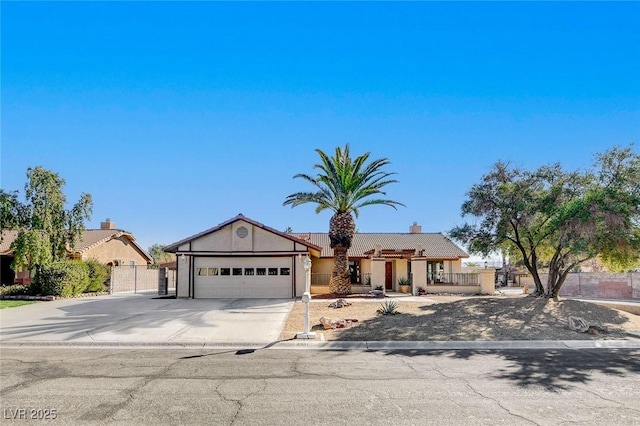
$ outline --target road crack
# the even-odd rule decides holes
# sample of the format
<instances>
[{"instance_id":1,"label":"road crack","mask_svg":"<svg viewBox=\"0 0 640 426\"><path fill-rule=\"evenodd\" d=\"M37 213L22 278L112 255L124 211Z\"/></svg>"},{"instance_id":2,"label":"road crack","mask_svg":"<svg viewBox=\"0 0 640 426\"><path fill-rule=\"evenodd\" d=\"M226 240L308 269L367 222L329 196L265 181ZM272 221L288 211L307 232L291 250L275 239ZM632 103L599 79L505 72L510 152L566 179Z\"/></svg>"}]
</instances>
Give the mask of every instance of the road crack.
<instances>
[{"instance_id":1,"label":"road crack","mask_svg":"<svg viewBox=\"0 0 640 426\"><path fill-rule=\"evenodd\" d=\"M220 399L225 402L235 404L235 411L231 419L229 424L230 426L236 423L239 418L240 414L242 410L245 406L248 399L255 395L265 392L267 387L267 380L263 379L260 381L262 385L261 388L247 393L244 397L240 398L235 398L226 396L219 388L232 380L226 379L220 382L215 388L214 390Z\"/></svg>"},{"instance_id":2,"label":"road crack","mask_svg":"<svg viewBox=\"0 0 640 426\"><path fill-rule=\"evenodd\" d=\"M540 424L519 414L513 412L502 404L500 401L495 398L485 395L481 392L476 389L465 379L460 379L469 389L477 395L481 397L489 400L495 403L503 410L511 416L518 418L535 425L539 426Z\"/></svg>"}]
</instances>

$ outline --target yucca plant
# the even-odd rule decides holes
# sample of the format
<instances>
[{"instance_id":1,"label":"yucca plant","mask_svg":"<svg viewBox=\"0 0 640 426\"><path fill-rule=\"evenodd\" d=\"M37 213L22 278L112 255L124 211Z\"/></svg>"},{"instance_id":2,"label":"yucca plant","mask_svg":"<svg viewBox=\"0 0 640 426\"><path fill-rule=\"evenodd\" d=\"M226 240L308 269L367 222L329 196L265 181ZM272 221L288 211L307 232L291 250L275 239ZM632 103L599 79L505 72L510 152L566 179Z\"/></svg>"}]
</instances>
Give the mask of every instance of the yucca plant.
<instances>
[{"instance_id":1,"label":"yucca plant","mask_svg":"<svg viewBox=\"0 0 640 426\"><path fill-rule=\"evenodd\" d=\"M397 310L398 306L396 301L389 300L385 302L380 304L380 308L376 312L383 315L394 315L399 313Z\"/></svg>"},{"instance_id":2,"label":"yucca plant","mask_svg":"<svg viewBox=\"0 0 640 426\"><path fill-rule=\"evenodd\" d=\"M410 286L410 280L406 277L401 277L396 281L398 281L398 285L403 286Z\"/></svg>"}]
</instances>

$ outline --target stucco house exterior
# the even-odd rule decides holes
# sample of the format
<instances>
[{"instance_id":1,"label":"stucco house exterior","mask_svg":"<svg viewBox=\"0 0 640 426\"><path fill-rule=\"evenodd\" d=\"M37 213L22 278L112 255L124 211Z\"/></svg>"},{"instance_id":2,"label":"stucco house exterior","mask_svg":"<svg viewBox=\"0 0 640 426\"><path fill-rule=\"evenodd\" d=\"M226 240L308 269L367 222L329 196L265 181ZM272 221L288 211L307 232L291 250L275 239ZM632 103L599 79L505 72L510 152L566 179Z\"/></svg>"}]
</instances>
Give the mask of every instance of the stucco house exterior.
<instances>
[{"instance_id":1,"label":"stucco house exterior","mask_svg":"<svg viewBox=\"0 0 640 426\"><path fill-rule=\"evenodd\" d=\"M101 225L101 229L86 230L82 235L74 250L70 255L71 258L85 260L94 259L101 263L110 266L123 266L146 265L153 263L153 259L150 254L138 244L134 236L131 232L116 228L115 223L110 221L110 219L106 219Z\"/></svg>"},{"instance_id":2,"label":"stucco house exterior","mask_svg":"<svg viewBox=\"0 0 640 426\"><path fill-rule=\"evenodd\" d=\"M139 245L131 232L116 228L115 223L107 219L101 225L101 229L89 229L84 231L73 250L68 250L69 259L88 260L92 259L109 266L123 266L146 265L153 263L153 258ZM10 266L13 261L13 256L10 246L19 233L15 230L2 230L2 240L0 244L1 279L2 284L19 283L28 283L30 279L28 271L13 271Z\"/></svg>"},{"instance_id":3,"label":"stucco house exterior","mask_svg":"<svg viewBox=\"0 0 640 426\"><path fill-rule=\"evenodd\" d=\"M333 252L329 245L328 233L286 233L275 230L240 214L214 227L165 247L165 251L177 254L177 297L190 298L289 298L302 296L305 284L304 257L308 256L312 259L311 280L311 293L328 293L329 278L333 267ZM431 283L458 282L470 274L461 274L461 259L468 257L466 252L440 233L421 233L421 227L414 223L408 233L356 233L349 253L352 282L352 292L366 292L380 286L388 290L398 290L398 278L408 278L413 280L412 292Z\"/></svg>"},{"instance_id":4,"label":"stucco house exterior","mask_svg":"<svg viewBox=\"0 0 640 426\"><path fill-rule=\"evenodd\" d=\"M318 257L320 253L320 247L291 235L276 230L240 214L239 215L209 229L165 247L165 251L177 254L176 296L180 298L291 298L301 296L304 291L305 281L305 272L302 265L302 257L307 255Z\"/></svg>"},{"instance_id":5,"label":"stucco house exterior","mask_svg":"<svg viewBox=\"0 0 640 426\"><path fill-rule=\"evenodd\" d=\"M372 288L382 288L388 291L399 291L398 279L406 278L417 287L424 287L428 284L443 284L468 279L467 274L462 274L462 259L470 257L466 252L441 233L423 233L421 226L414 222L407 233L356 233L353 238L351 247L348 251L352 288L352 292L367 292ZM312 293L328 293L328 285L333 266L333 251L330 247L329 233L309 233L299 235L300 238L321 247L319 259L313 259L311 289Z\"/></svg>"}]
</instances>

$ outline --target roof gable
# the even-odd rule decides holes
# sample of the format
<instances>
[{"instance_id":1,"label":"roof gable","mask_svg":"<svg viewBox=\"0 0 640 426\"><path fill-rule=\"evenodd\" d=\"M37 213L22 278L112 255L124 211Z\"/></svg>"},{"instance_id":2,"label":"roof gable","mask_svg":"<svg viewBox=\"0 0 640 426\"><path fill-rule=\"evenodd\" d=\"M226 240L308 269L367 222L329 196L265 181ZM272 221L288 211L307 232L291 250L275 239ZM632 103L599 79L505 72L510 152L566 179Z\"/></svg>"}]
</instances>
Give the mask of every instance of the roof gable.
<instances>
[{"instance_id":1,"label":"roof gable","mask_svg":"<svg viewBox=\"0 0 640 426\"><path fill-rule=\"evenodd\" d=\"M150 262L153 262L153 258L137 243L134 236L129 232L123 230L113 229L109 230L97 229L83 230L83 232L76 242L73 251L67 248L67 252L81 254L89 250L113 239L126 238L130 243L133 246ZM0 243L0 254L7 254L11 253L10 246L16 238L18 234L18 230L2 230L2 240Z\"/></svg>"},{"instance_id":2,"label":"roof gable","mask_svg":"<svg viewBox=\"0 0 640 426\"><path fill-rule=\"evenodd\" d=\"M319 252L322 248L308 241L303 240L294 236L264 225L241 214L204 231L164 247L164 251L174 253L178 250L180 246L187 244L222 230L239 221L242 221L252 225L257 228L299 244L303 245Z\"/></svg>"}]
</instances>

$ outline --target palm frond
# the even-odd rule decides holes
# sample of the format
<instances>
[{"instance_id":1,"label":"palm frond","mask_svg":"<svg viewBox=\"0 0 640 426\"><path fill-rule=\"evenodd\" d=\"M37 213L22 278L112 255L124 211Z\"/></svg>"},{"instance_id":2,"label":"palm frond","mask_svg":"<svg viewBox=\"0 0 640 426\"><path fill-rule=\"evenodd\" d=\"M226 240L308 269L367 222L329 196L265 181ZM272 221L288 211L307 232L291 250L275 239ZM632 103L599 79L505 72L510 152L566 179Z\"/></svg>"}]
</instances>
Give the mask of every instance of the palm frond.
<instances>
[{"instance_id":1,"label":"palm frond","mask_svg":"<svg viewBox=\"0 0 640 426\"><path fill-rule=\"evenodd\" d=\"M314 177L303 173L297 174L293 178L300 178L307 181L317 188L318 192L300 192L289 195L283 204L294 207L306 203L317 203L316 213L328 209L338 213L352 212L357 218L359 209L365 206L378 204L390 206L394 208L405 205L400 202L378 198L372 200L367 198L376 195L386 195L382 189L398 180L388 178L396 173L386 172L382 169L390 163L388 159L382 158L369 161L370 151L355 158L351 158L349 146L347 143L343 148L337 147L331 157L320 149L315 150L321 161L313 166L319 173Z\"/></svg>"}]
</instances>

